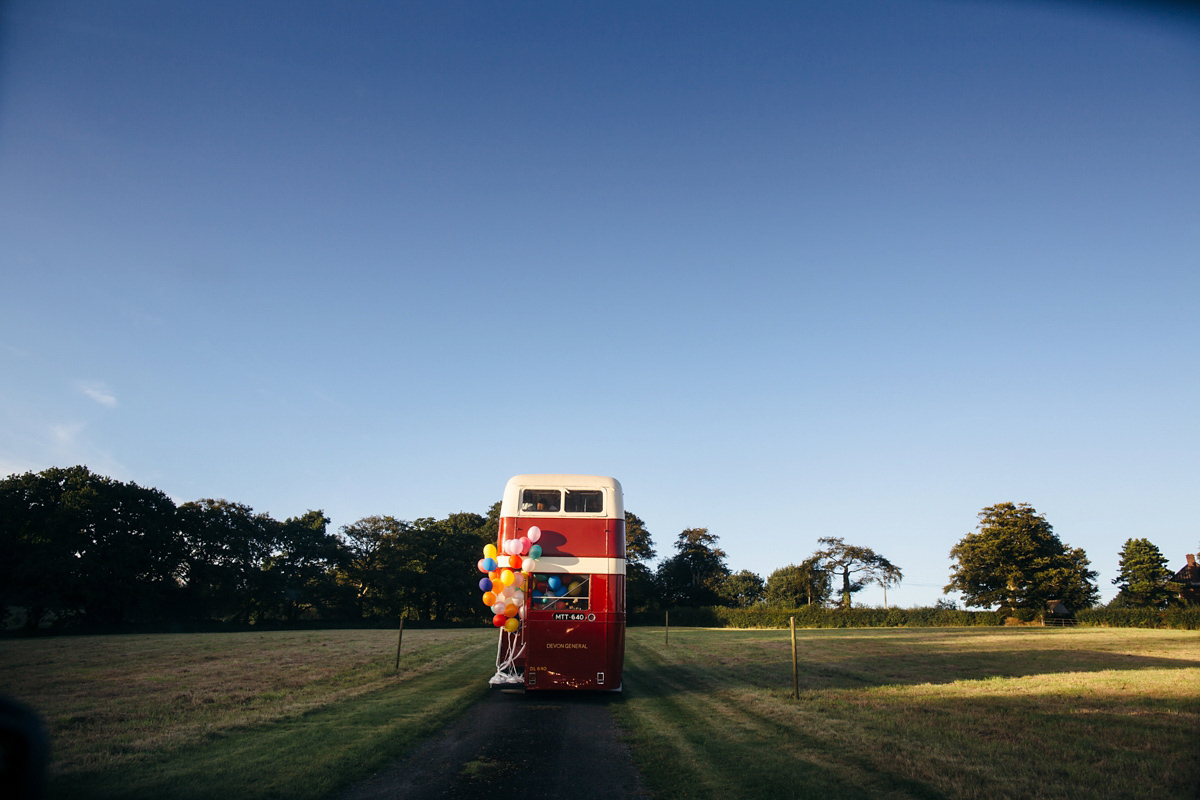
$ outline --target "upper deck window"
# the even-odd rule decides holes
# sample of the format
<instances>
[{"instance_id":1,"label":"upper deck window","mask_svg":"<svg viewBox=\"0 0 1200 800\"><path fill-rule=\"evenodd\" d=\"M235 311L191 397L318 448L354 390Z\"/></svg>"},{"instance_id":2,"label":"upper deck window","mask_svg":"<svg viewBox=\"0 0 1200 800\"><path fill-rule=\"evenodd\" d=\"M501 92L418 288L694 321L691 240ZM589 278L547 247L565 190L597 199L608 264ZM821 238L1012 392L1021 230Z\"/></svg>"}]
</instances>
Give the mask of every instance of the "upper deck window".
<instances>
[{"instance_id":1,"label":"upper deck window","mask_svg":"<svg viewBox=\"0 0 1200 800\"><path fill-rule=\"evenodd\" d=\"M598 513L603 511L603 492L598 490L566 490L565 512L570 513Z\"/></svg>"},{"instance_id":2,"label":"upper deck window","mask_svg":"<svg viewBox=\"0 0 1200 800\"><path fill-rule=\"evenodd\" d=\"M521 510L539 512L558 512L561 507L561 494L559 490L532 489L523 489L521 499Z\"/></svg>"}]
</instances>

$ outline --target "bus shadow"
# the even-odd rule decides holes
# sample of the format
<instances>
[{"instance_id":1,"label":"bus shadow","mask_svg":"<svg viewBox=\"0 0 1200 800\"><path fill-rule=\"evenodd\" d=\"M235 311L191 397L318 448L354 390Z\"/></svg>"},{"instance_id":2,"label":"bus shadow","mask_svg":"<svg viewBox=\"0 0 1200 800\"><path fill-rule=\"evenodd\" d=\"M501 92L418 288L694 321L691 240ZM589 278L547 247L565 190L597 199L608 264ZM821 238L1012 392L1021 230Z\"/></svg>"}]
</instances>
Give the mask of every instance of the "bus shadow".
<instances>
[{"instance_id":1,"label":"bus shadow","mask_svg":"<svg viewBox=\"0 0 1200 800\"><path fill-rule=\"evenodd\" d=\"M605 707L621 698L622 692L585 690L536 690L506 695L506 702L552 711L565 706L594 706Z\"/></svg>"}]
</instances>

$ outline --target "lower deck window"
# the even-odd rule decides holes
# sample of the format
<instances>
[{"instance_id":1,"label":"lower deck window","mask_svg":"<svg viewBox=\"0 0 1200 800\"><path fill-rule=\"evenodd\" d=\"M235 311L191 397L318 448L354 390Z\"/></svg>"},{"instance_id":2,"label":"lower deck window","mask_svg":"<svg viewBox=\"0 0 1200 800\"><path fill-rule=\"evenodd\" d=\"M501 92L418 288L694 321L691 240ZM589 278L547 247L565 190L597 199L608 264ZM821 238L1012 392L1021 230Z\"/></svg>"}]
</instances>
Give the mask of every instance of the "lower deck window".
<instances>
[{"instance_id":1,"label":"lower deck window","mask_svg":"<svg viewBox=\"0 0 1200 800\"><path fill-rule=\"evenodd\" d=\"M558 573L550 574L536 574L532 597L532 609L537 610L585 610L589 607L591 575L577 575Z\"/></svg>"}]
</instances>

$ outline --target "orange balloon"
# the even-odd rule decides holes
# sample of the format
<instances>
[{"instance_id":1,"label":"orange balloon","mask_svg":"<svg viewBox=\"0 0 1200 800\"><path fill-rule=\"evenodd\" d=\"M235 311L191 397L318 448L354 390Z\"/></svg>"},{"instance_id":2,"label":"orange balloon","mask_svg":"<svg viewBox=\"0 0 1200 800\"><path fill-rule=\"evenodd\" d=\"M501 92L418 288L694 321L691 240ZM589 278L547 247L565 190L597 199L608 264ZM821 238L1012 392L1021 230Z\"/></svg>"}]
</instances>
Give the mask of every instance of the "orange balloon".
<instances>
[{"instance_id":1,"label":"orange balloon","mask_svg":"<svg viewBox=\"0 0 1200 800\"><path fill-rule=\"evenodd\" d=\"M517 614L518 610L516 604L508 603L505 607L503 614L507 617L512 618Z\"/></svg>"},{"instance_id":2,"label":"orange balloon","mask_svg":"<svg viewBox=\"0 0 1200 800\"><path fill-rule=\"evenodd\" d=\"M497 600L496 595L490 591L483 594L483 602L485 606L491 606L495 604Z\"/></svg>"},{"instance_id":3,"label":"orange balloon","mask_svg":"<svg viewBox=\"0 0 1200 800\"><path fill-rule=\"evenodd\" d=\"M522 561L522 557L519 555L509 556L509 565L512 569L517 570L521 569Z\"/></svg>"}]
</instances>

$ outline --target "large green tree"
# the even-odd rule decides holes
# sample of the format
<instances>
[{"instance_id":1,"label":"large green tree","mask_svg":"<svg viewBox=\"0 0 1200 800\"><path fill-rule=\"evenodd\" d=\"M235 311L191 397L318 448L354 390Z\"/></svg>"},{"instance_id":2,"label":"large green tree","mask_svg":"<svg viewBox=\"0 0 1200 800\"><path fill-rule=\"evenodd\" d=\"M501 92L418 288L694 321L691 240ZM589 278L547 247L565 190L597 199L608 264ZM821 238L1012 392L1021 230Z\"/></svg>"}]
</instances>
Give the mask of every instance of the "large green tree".
<instances>
[{"instance_id":1,"label":"large green tree","mask_svg":"<svg viewBox=\"0 0 1200 800\"><path fill-rule=\"evenodd\" d=\"M25 625L34 629L45 619L107 625L165 618L178 598L177 575L183 550L176 529L176 507L163 492L94 474L84 465L9 476L0 482L0 607L25 609Z\"/></svg>"},{"instance_id":2,"label":"large green tree","mask_svg":"<svg viewBox=\"0 0 1200 800\"><path fill-rule=\"evenodd\" d=\"M370 618L405 616L410 619L449 621L482 617L483 608L469 587L477 578L476 564L488 523L487 518L471 513L458 513L444 519L422 518L410 522L387 516L372 516L343 527L340 532L350 555L343 574L343 582L354 590L355 614Z\"/></svg>"},{"instance_id":3,"label":"large green tree","mask_svg":"<svg viewBox=\"0 0 1200 800\"><path fill-rule=\"evenodd\" d=\"M1073 610L1092 607L1099 595L1094 583L1096 572L1089 569L1089 562L1083 549L1067 547L1053 531L1046 518L1026 503L1017 505L1010 502L986 507L980 513L978 530L968 534L949 552L954 562L951 573L951 580L944 590L962 592L966 605L978 607L998 606L1002 610L1022 616L1031 616L1044 610L1047 600L1060 600Z\"/></svg>"},{"instance_id":4,"label":"large green tree","mask_svg":"<svg viewBox=\"0 0 1200 800\"><path fill-rule=\"evenodd\" d=\"M765 595L765 585L761 576L749 570L742 570L728 576L722 584L719 592L725 604L734 607L748 607L761 602Z\"/></svg>"},{"instance_id":5,"label":"large green tree","mask_svg":"<svg viewBox=\"0 0 1200 800\"><path fill-rule=\"evenodd\" d=\"M1176 599L1176 594L1167 584L1173 574L1167 567L1168 561L1154 544L1144 538L1135 539L1131 538L1126 540L1119 555L1119 575L1111 582L1120 588L1115 603L1120 606L1164 609Z\"/></svg>"},{"instance_id":6,"label":"large green tree","mask_svg":"<svg viewBox=\"0 0 1200 800\"><path fill-rule=\"evenodd\" d=\"M183 504L178 508L178 517L186 548L185 564L182 577L192 604L191 614L204 619L217 619L244 624L271 616L277 604L277 596L272 590L274 581L265 568L282 543L282 524L265 513L256 513L247 505L226 500L209 498Z\"/></svg>"},{"instance_id":7,"label":"large green tree","mask_svg":"<svg viewBox=\"0 0 1200 800\"><path fill-rule=\"evenodd\" d=\"M898 583L902 578L901 570L884 557L874 552L871 548L846 544L841 537L824 537L817 541L826 546L814 554L822 570L841 578L841 603L843 608L850 609L852 595L873 582L886 586Z\"/></svg>"},{"instance_id":8,"label":"large green tree","mask_svg":"<svg viewBox=\"0 0 1200 800\"><path fill-rule=\"evenodd\" d=\"M626 595L626 606L629 611L642 611L657 603L659 593L654 574L648 563L657 557L651 535L641 518L629 511L625 511Z\"/></svg>"},{"instance_id":9,"label":"large green tree","mask_svg":"<svg viewBox=\"0 0 1200 800\"><path fill-rule=\"evenodd\" d=\"M765 593L767 603L772 606L788 608L796 608L802 605L823 605L831 596L831 581L829 572L820 567L820 557L812 556L798 565L789 565L775 570L767 579Z\"/></svg>"},{"instance_id":10,"label":"large green tree","mask_svg":"<svg viewBox=\"0 0 1200 800\"><path fill-rule=\"evenodd\" d=\"M725 563L726 554L718 545L718 537L710 533L707 528L689 528L678 534L675 545L676 553L659 565L658 580L662 589L664 601L669 605L695 607L722 604L720 589L730 572Z\"/></svg>"},{"instance_id":11,"label":"large green tree","mask_svg":"<svg viewBox=\"0 0 1200 800\"><path fill-rule=\"evenodd\" d=\"M276 550L264 559L263 567L267 580L264 587L270 594L260 599L265 614L293 621L304 615L323 617L335 616L345 605L344 598L335 580L336 572L349 555L336 536L327 530L330 520L323 512L310 510L302 516L287 519L280 527L276 539Z\"/></svg>"},{"instance_id":12,"label":"large green tree","mask_svg":"<svg viewBox=\"0 0 1200 800\"><path fill-rule=\"evenodd\" d=\"M405 523L393 517L384 515L372 515L340 528L339 534L349 555L341 574L341 582L352 590L353 615L357 617L397 616L404 611L394 599L398 594L397 582L399 578L394 550L394 540L401 536Z\"/></svg>"}]
</instances>

